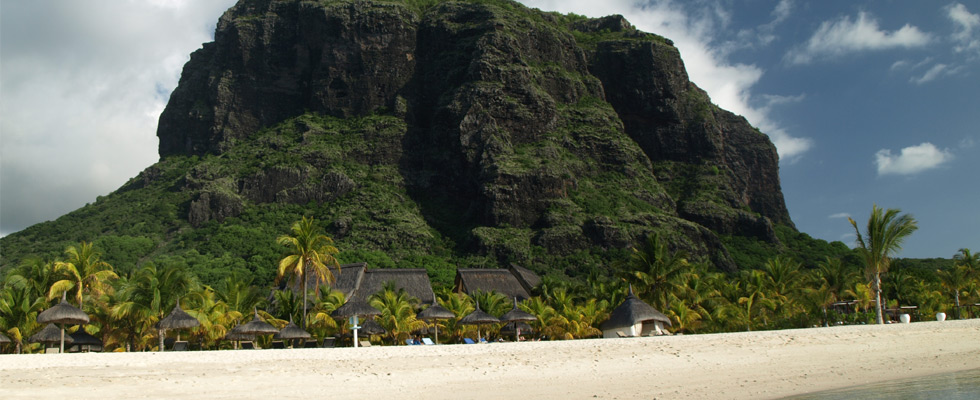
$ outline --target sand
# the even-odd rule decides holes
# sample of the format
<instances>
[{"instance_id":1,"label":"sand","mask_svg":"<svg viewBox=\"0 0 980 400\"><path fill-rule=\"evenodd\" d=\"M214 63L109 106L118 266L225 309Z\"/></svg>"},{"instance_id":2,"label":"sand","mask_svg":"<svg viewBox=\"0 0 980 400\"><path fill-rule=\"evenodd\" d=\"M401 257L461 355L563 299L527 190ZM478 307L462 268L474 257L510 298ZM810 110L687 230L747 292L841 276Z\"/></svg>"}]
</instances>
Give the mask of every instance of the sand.
<instances>
[{"instance_id":1,"label":"sand","mask_svg":"<svg viewBox=\"0 0 980 400\"><path fill-rule=\"evenodd\" d=\"M980 368L980 319L871 326L850 326L774 331L639 338L459 345L316 349L252 350L163 353L139 353L0 355L0 397L7 400L59 398L82 399L182 398L187 399L266 399L313 398L353 399L372 398L419 399L589 398L610 399L751 399L774 398L822 390Z\"/></svg>"}]
</instances>

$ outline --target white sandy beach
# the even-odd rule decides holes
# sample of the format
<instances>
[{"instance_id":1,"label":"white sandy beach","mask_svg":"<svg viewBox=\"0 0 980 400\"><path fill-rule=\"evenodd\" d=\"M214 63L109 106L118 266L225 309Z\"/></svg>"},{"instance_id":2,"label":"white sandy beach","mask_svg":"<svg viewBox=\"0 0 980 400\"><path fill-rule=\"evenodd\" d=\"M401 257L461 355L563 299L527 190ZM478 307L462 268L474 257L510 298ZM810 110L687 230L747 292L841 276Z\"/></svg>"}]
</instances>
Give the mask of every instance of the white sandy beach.
<instances>
[{"instance_id":1,"label":"white sandy beach","mask_svg":"<svg viewBox=\"0 0 980 400\"><path fill-rule=\"evenodd\" d=\"M0 355L0 399L72 398L76 399L171 398L193 399L382 398L410 399L597 398L747 399L774 398L822 390L980 368L980 319L961 321L931 322L877 326L852 326L775 331L641 338L459 345L316 349L214 351L209 352Z\"/></svg>"}]
</instances>

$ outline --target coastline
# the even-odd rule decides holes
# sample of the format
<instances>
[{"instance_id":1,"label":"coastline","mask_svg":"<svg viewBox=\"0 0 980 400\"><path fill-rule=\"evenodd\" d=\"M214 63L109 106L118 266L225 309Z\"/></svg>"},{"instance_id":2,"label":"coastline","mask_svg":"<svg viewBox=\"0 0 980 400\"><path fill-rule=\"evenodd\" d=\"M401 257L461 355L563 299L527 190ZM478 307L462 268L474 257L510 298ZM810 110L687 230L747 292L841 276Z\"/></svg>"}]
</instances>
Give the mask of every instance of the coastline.
<instances>
[{"instance_id":1,"label":"coastline","mask_svg":"<svg viewBox=\"0 0 980 400\"><path fill-rule=\"evenodd\" d=\"M741 399L775 398L891 380L912 378L980 368L980 319L883 325L869 325L663 337L458 345L315 349L212 351L207 352L0 355L0 392L5 400L68 397L75 399L179 397L189 399L289 398L316 395L347 399L380 396L413 399L492 399L516 397L545 398L708 398Z\"/></svg>"}]
</instances>

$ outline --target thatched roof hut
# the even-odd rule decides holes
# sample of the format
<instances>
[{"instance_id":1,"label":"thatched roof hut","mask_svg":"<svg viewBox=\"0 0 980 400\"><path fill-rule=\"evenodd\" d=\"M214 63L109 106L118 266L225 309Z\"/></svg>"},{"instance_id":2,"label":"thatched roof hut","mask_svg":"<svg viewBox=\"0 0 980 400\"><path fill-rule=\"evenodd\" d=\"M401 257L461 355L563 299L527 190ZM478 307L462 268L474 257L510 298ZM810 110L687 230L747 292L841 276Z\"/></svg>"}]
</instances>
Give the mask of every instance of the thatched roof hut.
<instances>
[{"instance_id":1,"label":"thatched roof hut","mask_svg":"<svg viewBox=\"0 0 980 400\"><path fill-rule=\"evenodd\" d=\"M11 341L11 339L3 334L4 333L0 333L0 344L6 343L10 343Z\"/></svg>"},{"instance_id":2,"label":"thatched roof hut","mask_svg":"<svg viewBox=\"0 0 980 400\"><path fill-rule=\"evenodd\" d=\"M604 337L618 337L617 332L622 332L629 336L637 336L651 332L663 333L663 325L673 326L667 316L641 300L634 294L631 287L629 293L624 301L610 313L610 317L599 326L604 333ZM652 323L645 327L644 323Z\"/></svg>"},{"instance_id":3,"label":"thatched roof hut","mask_svg":"<svg viewBox=\"0 0 980 400\"><path fill-rule=\"evenodd\" d=\"M479 291L488 292L492 291L523 300L530 298L530 288L528 278L535 282L540 282L532 272L523 268L519 271L513 267L509 269L458 269L455 281L455 288L457 292L470 294ZM530 278L525 276L526 274L530 274Z\"/></svg>"},{"instance_id":4,"label":"thatched roof hut","mask_svg":"<svg viewBox=\"0 0 980 400\"><path fill-rule=\"evenodd\" d=\"M279 332L279 329L261 319L255 310L253 320L245 324L240 325L240 332L245 334L258 335L274 334Z\"/></svg>"},{"instance_id":5,"label":"thatched roof hut","mask_svg":"<svg viewBox=\"0 0 980 400\"><path fill-rule=\"evenodd\" d=\"M89 351L100 352L103 350L103 342L98 338L90 334L80 327L78 330L70 335L72 341L72 345L68 352L91 352Z\"/></svg>"},{"instance_id":6,"label":"thatched roof hut","mask_svg":"<svg viewBox=\"0 0 980 400\"><path fill-rule=\"evenodd\" d=\"M518 280L525 289L529 293L541 283L541 278L532 271L528 269L513 263L511 263L508 269Z\"/></svg>"},{"instance_id":7,"label":"thatched roof hut","mask_svg":"<svg viewBox=\"0 0 980 400\"><path fill-rule=\"evenodd\" d=\"M416 298L423 304L435 304L435 296L429 279L425 269L374 269L364 271L362 278L352 297L359 300L366 301L374 294L383 290L385 284L389 282L394 284L395 290L403 289L410 295Z\"/></svg>"}]
</instances>

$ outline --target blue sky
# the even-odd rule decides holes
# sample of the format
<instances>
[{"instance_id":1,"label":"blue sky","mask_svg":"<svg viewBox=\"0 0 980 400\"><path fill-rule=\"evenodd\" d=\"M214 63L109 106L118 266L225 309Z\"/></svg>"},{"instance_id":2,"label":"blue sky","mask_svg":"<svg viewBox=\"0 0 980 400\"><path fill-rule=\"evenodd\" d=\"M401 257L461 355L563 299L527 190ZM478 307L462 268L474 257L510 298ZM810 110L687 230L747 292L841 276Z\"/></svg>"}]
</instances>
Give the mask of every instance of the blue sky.
<instances>
[{"instance_id":1,"label":"blue sky","mask_svg":"<svg viewBox=\"0 0 980 400\"><path fill-rule=\"evenodd\" d=\"M791 216L799 229L815 237L852 244L854 236L846 216L865 221L873 204L914 214L921 228L907 242L901 257L950 257L962 246L980 251L980 161L976 156L980 137L980 1L927 2L921 1L735 1L523 0L529 7L594 16L622 14L640 29L670 37L679 48L692 80L708 92L716 104L742 115L772 138L780 153L782 187ZM156 122L190 53L210 39L218 17L234 0L186 0L110 1L41 0L29 2L3 2L0 12L0 233L6 234L61 215L113 190L157 160Z\"/></svg>"}]
</instances>

